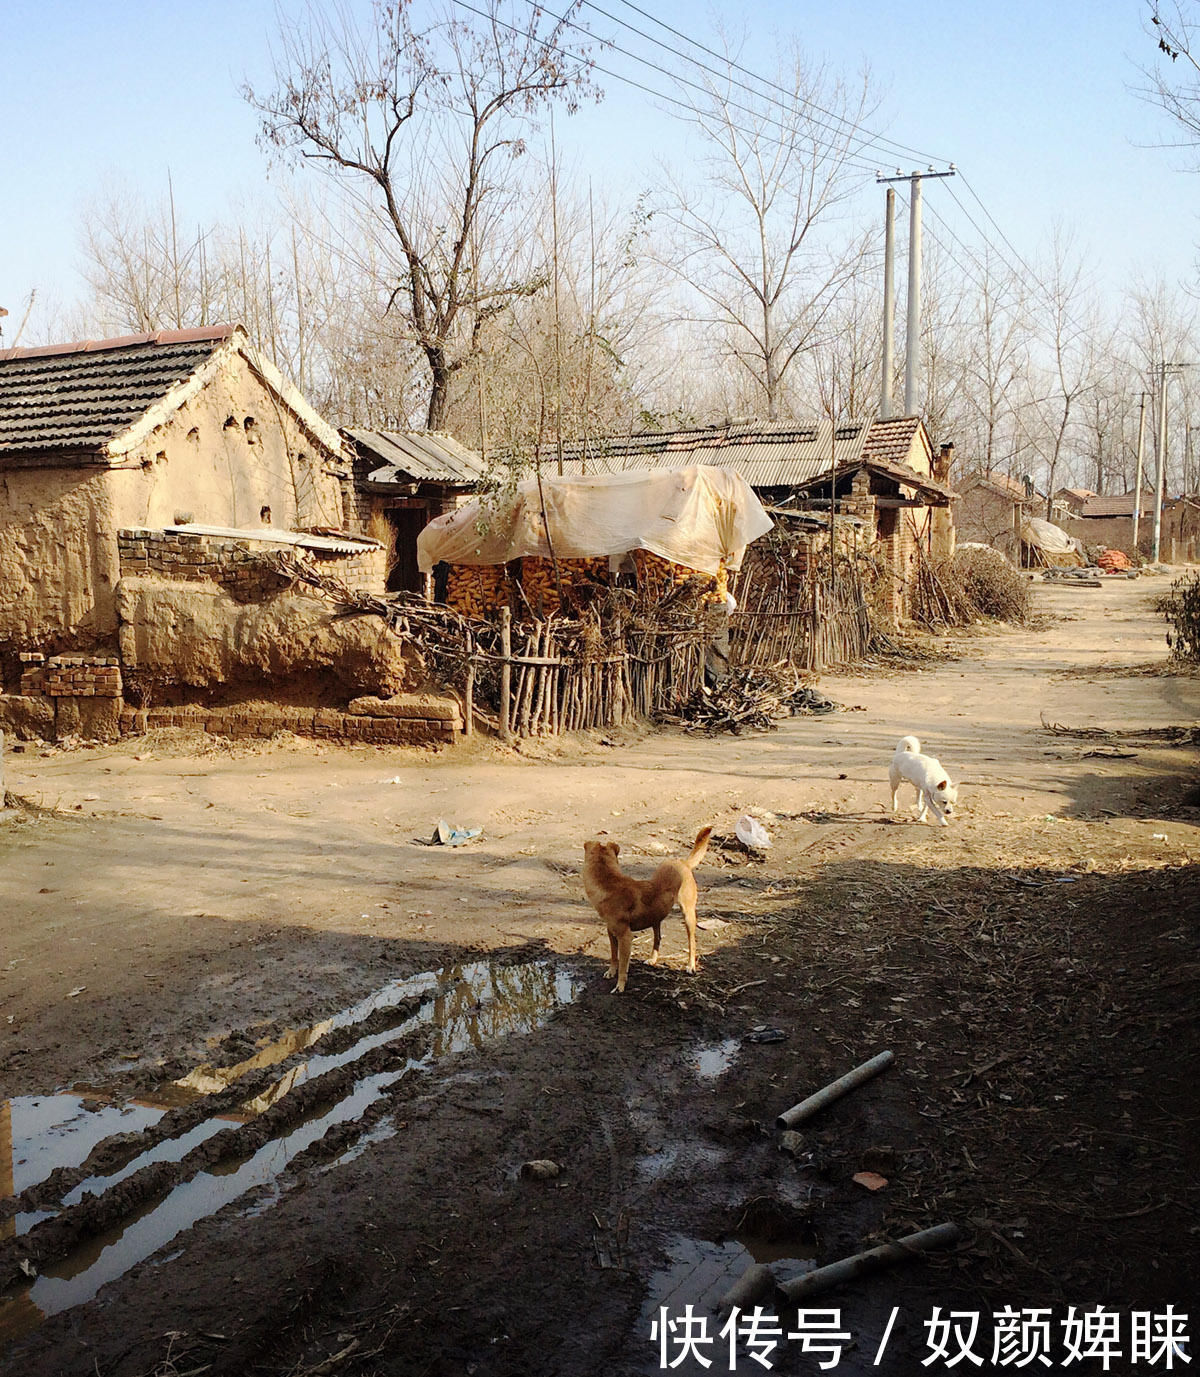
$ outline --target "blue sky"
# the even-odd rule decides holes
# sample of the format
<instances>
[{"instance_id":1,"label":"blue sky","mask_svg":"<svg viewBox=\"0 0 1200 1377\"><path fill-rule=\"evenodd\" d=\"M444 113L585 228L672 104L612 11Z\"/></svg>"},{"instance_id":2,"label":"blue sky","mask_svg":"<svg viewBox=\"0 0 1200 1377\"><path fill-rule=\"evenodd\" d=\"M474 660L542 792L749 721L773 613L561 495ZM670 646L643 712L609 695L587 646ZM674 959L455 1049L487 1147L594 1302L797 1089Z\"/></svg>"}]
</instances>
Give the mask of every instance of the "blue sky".
<instances>
[{"instance_id":1,"label":"blue sky","mask_svg":"<svg viewBox=\"0 0 1200 1377\"><path fill-rule=\"evenodd\" d=\"M957 163L1022 256L1034 257L1056 219L1074 228L1100 283L1113 290L1134 275L1191 278L1200 234L1200 175L1183 170L1179 155L1148 146L1174 137L1165 119L1134 96L1139 64L1153 59L1153 46L1142 30L1145 0L911 0L910 4L875 0L722 0L706 9L672 0L639 0L643 7L682 31L711 40L713 18L746 33L745 64L767 73L780 35L796 34L815 57L850 76L868 63L884 100L875 127L895 140ZM106 185L120 181L155 201L165 192L168 168L185 223L226 219L240 199L259 197L269 166L255 143L256 119L238 92L244 78L267 82L275 0L204 0L187 7L164 0L8 0L0 10L0 38L7 134L0 157L4 211L0 221L0 303L17 315L30 289L65 304L79 293L77 238L80 216ZM558 144L577 170L622 197L651 179L655 155L673 156L679 131L650 97L602 77L608 95L600 105L558 122ZM979 237L943 188L931 184L927 197L968 243ZM629 46L668 62L664 54L592 13L588 22ZM603 64L665 87L665 79L609 54ZM613 14L648 27L619 0L601 0ZM982 224L982 215L958 183L958 192Z\"/></svg>"}]
</instances>

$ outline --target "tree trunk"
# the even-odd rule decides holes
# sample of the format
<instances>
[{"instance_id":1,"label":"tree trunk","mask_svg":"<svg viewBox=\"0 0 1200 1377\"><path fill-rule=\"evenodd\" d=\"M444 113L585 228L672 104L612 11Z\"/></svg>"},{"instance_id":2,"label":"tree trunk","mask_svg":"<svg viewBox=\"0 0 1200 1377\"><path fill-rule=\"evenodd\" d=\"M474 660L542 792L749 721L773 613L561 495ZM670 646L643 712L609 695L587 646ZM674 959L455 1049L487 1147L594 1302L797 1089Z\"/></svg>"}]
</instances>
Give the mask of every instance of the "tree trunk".
<instances>
[{"instance_id":1,"label":"tree trunk","mask_svg":"<svg viewBox=\"0 0 1200 1377\"><path fill-rule=\"evenodd\" d=\"M448 398L451 373L443 349L434 347L426 349L431 375L431 388L427 418L427 430L443 430L448 404Z\"/></svg>"}]
</instances>

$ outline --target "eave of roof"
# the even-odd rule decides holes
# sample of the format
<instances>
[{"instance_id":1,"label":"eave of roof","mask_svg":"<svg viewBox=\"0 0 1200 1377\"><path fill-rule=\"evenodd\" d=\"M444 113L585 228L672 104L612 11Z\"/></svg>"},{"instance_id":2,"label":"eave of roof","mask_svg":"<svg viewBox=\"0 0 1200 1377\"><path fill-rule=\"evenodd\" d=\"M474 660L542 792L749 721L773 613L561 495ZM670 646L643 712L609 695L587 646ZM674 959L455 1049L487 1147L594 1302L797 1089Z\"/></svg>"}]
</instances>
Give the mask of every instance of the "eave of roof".
<instances>
[{"instance_id":1,"label":"eave of roof","mask_svg":"<svg viewBox=\"0 0 1200 1377\"><path fill-rule=\"evenodd\" d=\"M486 475L487 469L480 457L446 433L434 431L377 431L354 428L344 432L353 443L362 458L379 461L364 480L367 487L386 488L409 484L413 481L444 483L471 487Z\"/></svg>"},{"instance_id":2,"label":"eave of roof","mask_svg":"<svg viewBox=\"0 0 1200 1377\"><path fill-rule=\"evenodd\" d=\"M135 448L213 379L231 349L236 351L311 437L335 458L345 457L340 436L250 343L240 326L220 325L191 330L164 331L105 340L0 351L0 461L25 466L115 462Z\"/></svg>"},{"instance_id":3,"label":"eave of roof","mask_svg":"<svg viewBox=\"0 0 1200 1377\"><path fill-rule=\"evenodd\" d=\"M196 535L220 539L239 540L265 544L297 547L323 553L353 554L382 547L380 542L368 537L345 534L334 535L316 534L268 527L238 528L189 523L158 528L169 534ZM134 531L149 529L133 527Z\"/></svg>"},{"instance_id":4,"label":"eave of roof","mask_svg":"<svg viewBox=\"0 0 1200 1377\"><path fill-rule=\"evenodd\" d=\"M564 469L568 472L619 472L633 469L680 468L701 464L733 470L755 489L791 488L829 471L834 448L839 466L860 457L871 423L861 420L837 426L836 440L832 423L827 419L809 426L792 423L737 423L669 432L643 432L578 441L564 445ZM544 462L555 463L558 455L547 452Z\"/></svg>"}]
</instances>

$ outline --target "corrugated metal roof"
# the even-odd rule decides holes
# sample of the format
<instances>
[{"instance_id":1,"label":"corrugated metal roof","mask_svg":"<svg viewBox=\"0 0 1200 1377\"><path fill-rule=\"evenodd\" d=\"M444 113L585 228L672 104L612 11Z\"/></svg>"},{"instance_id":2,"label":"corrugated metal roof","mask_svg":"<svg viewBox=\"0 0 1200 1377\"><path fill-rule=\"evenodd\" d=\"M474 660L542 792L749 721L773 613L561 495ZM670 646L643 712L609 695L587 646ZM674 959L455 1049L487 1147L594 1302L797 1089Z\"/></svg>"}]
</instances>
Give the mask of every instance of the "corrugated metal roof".
<instances>
[{"instance_id":1,"label":"corrugated metal roof","mask_svg":"<svg viewBox=\"0 0 1200 1377\"><path fill-rule=\"evenodd\" d=\"M485 476L486 468L479 456L442 431L380 431L352 429L345 432L355 444L361 457L378 459L380 466L369 473L366 483L384 485L414 480L473 485Z\"/></svg>"},{"instance_id":2,"label":"corrugated metal roof","mask_svg":"<svg viewBox=\"0 0 1200 1377\"><path fill-rule=\"evenodd\" d=\"M170 534L191 534L217 538L254 541L262 543L287 545L327 553L352 554L371 549L382 548L379 542L366 537L321 535L266 527L244 528L232 528L188 523L184 525L165 526L161 529Z\"/></svg>"},{"instance_id":3,"label":"corrugated metal roof","mask_svg":"<svg viewBox=\"0 0 1200 1377\"><path fill-rule=\"evenodd\" d=\"M132 424L175 385L189 377L233 332L233 326L217 326L202 330L170 331L103 341L0 351L0 454L99 450Z\"/></svg>"},{"instance_id":4,"label":"corrugated metal roof","mask_svg":"<svg viewBox=\"0 0 1200 1377\"><path fill-rule=\"evenodd\" d=\"M611 472L651 468L679 468L698 463L732 469L756 489L793 487L829 471L834 440L832 423L827 419L809 426L792 423L741 423L669 432L637 433L622 437L607 437L564 445L564 466L567 472ZM836 453L838 467L859 459L870 427L870 422L849 422L837 428Z\"/></svg>"}]
</instances>

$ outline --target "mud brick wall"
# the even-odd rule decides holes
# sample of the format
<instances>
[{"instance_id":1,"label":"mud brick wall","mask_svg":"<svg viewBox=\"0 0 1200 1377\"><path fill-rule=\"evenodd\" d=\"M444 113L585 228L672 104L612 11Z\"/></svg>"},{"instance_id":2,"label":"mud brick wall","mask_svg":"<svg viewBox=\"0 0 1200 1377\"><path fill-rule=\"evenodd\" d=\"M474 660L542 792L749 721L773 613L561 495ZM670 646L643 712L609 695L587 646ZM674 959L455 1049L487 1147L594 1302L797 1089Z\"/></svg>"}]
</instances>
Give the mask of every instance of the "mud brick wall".
<instances>
[{"instance_id":1,"label":"mud brick wall","mask_svg":"<svg viewBox=\"0 0 1200 1377\"><path fill-rule=\"evenodd\" d=\"M127 529L117 532L121 577L135 575L215 583L223 587L240 603L266 601L289 582L266 565L262 557L267 551L284 550L329 577L335 578L354 590L380 594L385 591L387 556L383 548L369 548L350 554L309 550L245 538L217 538L196 533Z\"/></svg>"},{"instance_id":2,"label":"mud brick wall","mask_svg":"<svg viewBox=\"0 0 1200 1377\"><path fill-rule=\"evenodd\" d=\"M385 592L388 560L386 551L382 548L371 548L352 555L343 555L321 551L300 551L301 556L320 573L339 580L353 590L381 595Z\"/></svg>"},{"instance_id":3,"label":"mud brick wall","mask_svg":"<svg viewBox=\"0 0 1200 1377\"><path fill-rule=\"evenodd\" d=\"M46 659L38 653L23 653L20 657L25 666L22 671L20 691L23 696L43 695L51 697L87 698L92 697L120 699L123 691L119 660L115 657L56 656Z\"/></svg>"},{"instance_id":4,"label":"mud brick wall","mask_svg":"<svg viewBox=\"0 0 1200 1377\"><path fill-rule=\"evenodd\" d=\"M213 709L179 707L137 711L127 708L121 715L121 730L128 735L166 727L190 728L232 738L267 737L283 730L302 736L354 744L396 745L452 744L463 729L461 717L449 720L379 717L349 713L334 709L291 708Z\"/></svg>"}]
</instances>

